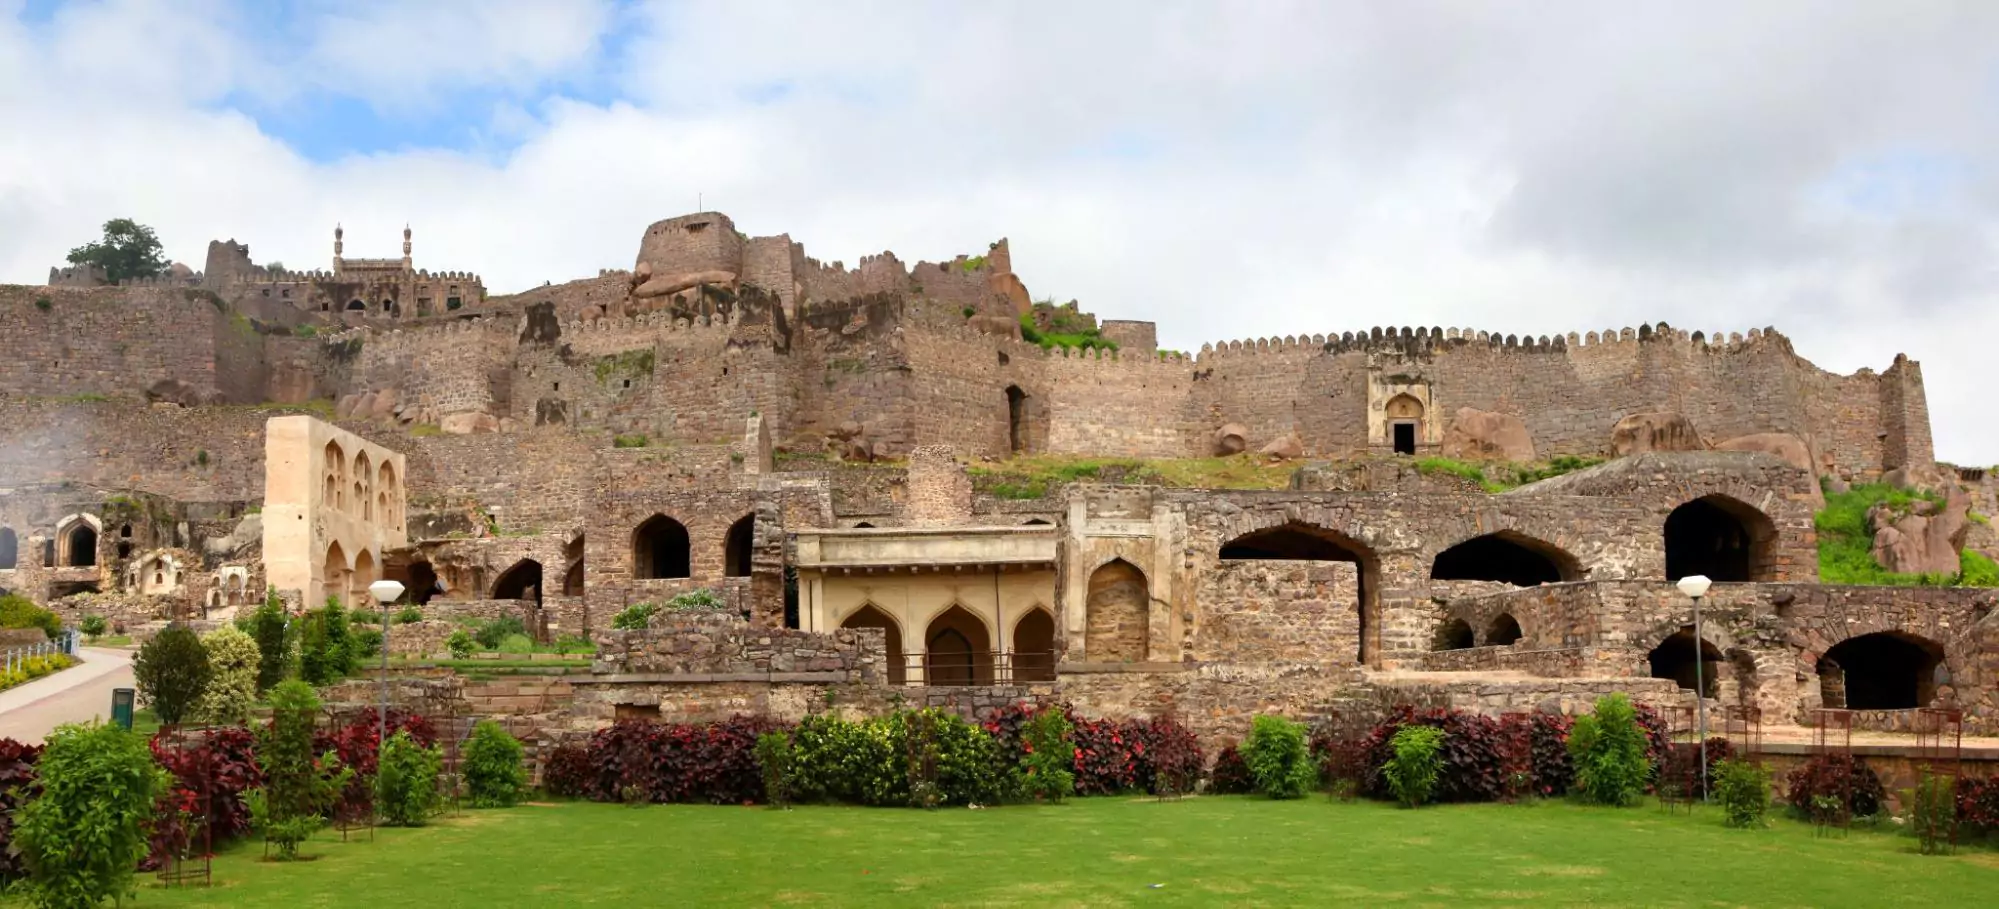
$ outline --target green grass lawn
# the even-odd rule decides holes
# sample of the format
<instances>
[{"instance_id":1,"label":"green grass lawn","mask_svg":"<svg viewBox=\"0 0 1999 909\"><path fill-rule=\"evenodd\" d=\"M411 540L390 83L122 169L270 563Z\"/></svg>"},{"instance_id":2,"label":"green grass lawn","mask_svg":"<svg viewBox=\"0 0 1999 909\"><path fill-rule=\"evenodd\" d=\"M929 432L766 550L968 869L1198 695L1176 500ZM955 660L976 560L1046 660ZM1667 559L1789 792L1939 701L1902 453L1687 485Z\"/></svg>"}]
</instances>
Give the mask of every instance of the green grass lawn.
<instances>
[{"instance_id":1,"label":"green grass lawn","mask_svg":"<svg viewBox=\"0 0 1999 909\"><path fill-rule=\"evenodd\" d=\"M418 830L379 830L375 842L346 843L322 832L306 850L319 858L298 864L265 863L258 843L240 846L216 861L217 888L207 891L142 889L140 906L704 906L1257 905L1988 906L1999 891L1999 853L1973 849L1948 858L1916 855L1910 838L1863 831L1821 840L1804 824L1779 819L1770 830L1723 829L1716 813L1668 815L1653 806L1616 811L1563 804L1445 806L1408 811L1377 803L1273 802L1244 797L1203 797L1168 803L1145 799L1083 799L1060 805L923 811L813 806L788 811L739 807L560 804L474 812Z\"/></svg>"}]
</instances>

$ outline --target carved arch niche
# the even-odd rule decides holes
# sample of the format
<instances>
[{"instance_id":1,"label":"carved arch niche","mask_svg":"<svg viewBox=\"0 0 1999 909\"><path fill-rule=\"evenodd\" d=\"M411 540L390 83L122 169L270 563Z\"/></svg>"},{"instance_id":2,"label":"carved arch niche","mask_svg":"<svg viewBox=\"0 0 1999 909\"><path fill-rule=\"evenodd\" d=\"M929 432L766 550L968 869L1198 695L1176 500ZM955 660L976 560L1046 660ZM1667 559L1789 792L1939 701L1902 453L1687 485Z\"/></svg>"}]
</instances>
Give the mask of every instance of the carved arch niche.
<instances>
[{"instance_id":1,"label":"carved arch niche","mask_svg":"<svg viewBox=\"0 0 1999 909\"><path fill-rule=\"evenodd\" d=\"M1411 455L1442 444L1443 422L1437 418L1430 385L1421 377L1398 374L1385 374L1377 369L1368 374L1368 414L1369 448Z\"/></svg>"}]
</instances>

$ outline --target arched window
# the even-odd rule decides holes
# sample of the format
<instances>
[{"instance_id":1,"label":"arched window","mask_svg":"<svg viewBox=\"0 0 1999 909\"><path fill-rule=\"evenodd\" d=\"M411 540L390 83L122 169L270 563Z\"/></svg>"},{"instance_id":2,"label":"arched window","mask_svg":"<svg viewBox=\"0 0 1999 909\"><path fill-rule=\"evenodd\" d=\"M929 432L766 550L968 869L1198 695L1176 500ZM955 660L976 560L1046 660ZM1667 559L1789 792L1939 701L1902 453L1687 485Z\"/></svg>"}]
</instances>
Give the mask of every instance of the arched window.
<instances>
[{"instance_id":1,"label":"arched window","mask_svg":"<svg viewBox=\"0 0 1999 909\"><path fill-rule=\"evenodd\" d=\"M1137 567L1121 559L1114 559L1093 571L1089 579L1086 605L1085 662L1142 662L1146 660L1149 638L1150 596L1148 578Z\"/></svg>"},{"instance_id":2,"label":"arched window","mask_svg":"<svg viewBox=\"0 0 1999 909\"><path fill-rule=\"evenodd\" d=\"M636 529L633 536L633 577L637 579L664 579L691 577L690 543L687 530L681 523L662 514L655 514Z\"/></svg>"},{"instance_id":3,"label":"arched window","mask_svg":"<svg viewBox=\"0 0 1999 909\"><path fill-rule=\"evenodd\" d=\"M13 529L6 527L0 527L0 570L11 570L17 568L18 562L18 538L16 533Z\"/></svg>"},{"instance_id":4,"label":"arched window","mask_svg":"<svg viewBox=\"0 0 1999 909\"><path fill-rule=\"evenodd\" d=\"M1766 581L1770 570L1770 548L1775 535L1774 521L1752 506L1727 496L1711 495L1682 504L1668 516L1664 528L1666 574L1668 581L1691 575L1705 575L1715 582Z\"/></svg>"},{"instance_id":5,"label":"arched window","mask_svg":"<svg viewBox=\"0 0 1999 909\"><path fill-rule=\"evenodd\" d=\"M1724 658L1722 652L1710 641L1702 640L1696 649L1692 627L1686 627L1668 636L1648 654L1651 677L1674 680L1681 689L1696 690L1697 665L1703 697L1714 697L1716 681L1715 665Z\"/></svg>"},{"instance_id":6,"label":"arched window","mask_svg":"<svg viewBox=\"0 0 1999 909\"><path fill-rule=\"evenodd\" d=\"M350 570L348 561L340 544L336 541L330 544L322 562L322 587L324 595L330 597L344 595L347 588Z\"/></svg>"},{"instance_id":7,"label":"arched window","mask_svg":"<svg viewBox=\"0 0 1999 909\"><path fill-rule=\"evenodd\" d=\"M347 464L344 453L336 442L328 442L323 452L325 474L322 493L322 507L337 510L343 510L345 506Z\"/></svg>"},{"instance_id":8,"label":"arched window","mask_svg":"<svg viewBox=\"0 0 1999 909\"><path fill-rule=\"evenodd\" d=\"M1430 577L1435 580L1469 580L1501 582L1523 587L1575 579L1578 565L1573 557L1552 545L1512 531L1501 531L1470 538L1439 553L1433 562Z\"/></svg>"},{"instance_id":9,"label":"arched window","mask_svg":"<svg viewBox=\"0 0 1999 909\"><path fill-rule=\"evenodd\" d=\"M77 520L69 526L63 537L64 564L70 567L95 567L97 562L98 532L92 524L83 520Z\"/></svg>"},{"instance_id":10,"label":"arched window","mask_svg":"<svg viewBox=\"0 0 1999 909\"><path fill-rule=\"evenodd\" d=\"M1385 403L1385 415L1393 451L1398 454L1414 455L1422 437L1423 405L1414 397L1406 393L1397 395Z\"/></svg>"},{"instance_id":11,"label":"arched window","mask_svg":"<svg viewBox=\"0 0 1999 909\"><path fill-rule=\"evenodd\" d=\"M953 606L932 620L926 632L925 680L927 684L945 686L992 685L993 668L990 638L984 623L976 616L959 606Z\"/></svg>"},{"instance_id":12,"label":"arched window","mask_svg":"<svg viewBox=\"0 0 1999 909\"><path fill-rule=\"evenodd\" d=\"M532 600L539 604L542 599L542 565L534 559L522 559L502 573L495 583L493 590L493 598L499 600Z\"/></svg>"},{"instance_id":13,"label":"arched window","mask_svg":"<svg viewBox=\"0 0 1999 909\"><path fill-rule=\"evenodd\" d=\"M584 564L581 560L570 566L565 574L563 588L563 595L573 597L585 595Z\"/></svg>"},{"instance_id":14,"label":"arched window","mask_svg":"<svg viewBox=\"0 0 1999 909\"><path fill-rule=\"evenodd\" d=\"M1862 710L1912 709L1928 706L1933 699L1945 659L1941 646L1927 638L1900 632L1877 632L1849 638L1829 649L1818 667L1825 706Z\"/></svg>"},{"instance_id":15,"label":"arched window","mask_svg":"<svg viewBox=\"0 0 1999 909\"><path fill-rule=\"evenodd\" d=\"M727 533L724 550L725 560L725 577L748 577L751 571L754 519L754 514L744 516L733 523Z\"/></svg>"},{"instance_id":16,"label":"arched window","mask_svg":"<svg viewBox=\"0 0 1999 909\"><path fill-rule=\"evenodd\" d=\"M1434 637L1432 647L1433 651L1446 651L1472 648L1475 644L1474 634L1470 625L1462 618L1453 618L1439 627Z\"/></svg>"},{"instance_id":17,"label":"arched window","mask_svg":"<svg viewBox=\"0 0 1999 909\"><path fill-rule=\"evenodd\" d=\"M365 312L367 308L365 302L359 299L352 299L345 308L349 311Z\"/></svg>"},{"instance_id":18,"label":"arched window","mask_svg":"<svg viewBox=\"0 0 1999 909\"><path fill-rule=\"evenodd\" d=\"M1016 683L1024 682L1053 681L1055 677L1054 641L1055 625L1052 615L1045 609L1038 607L1030 610L1017 621L1011 638L1012 650L1012 681Z\"/></svg>"},{"instance_id":19,"label":"arched window","mask_svg":"<svg viewBox=\"0 0 1999 909\"><path fill-rule=\"evenodd\" d=\"M1516 619L1508 613L1499 613L1488 625L1485 643L1489 646L1505 646L1517 643L1523 636L1522 630Z\"/></svg>"},{"instance_id":20,"label":"arched window","mask_svg":"<svg viewBox=\"0 0 1999 909\"><path fill-rule=\"evenodd\" d=\"M891 684L901 685L906 681L906 664L899 625L884 612L870 604L862 607L847 617L841 624L840 628L881 628L885 633L887 656L887 675Z\"/></svg>"}]
</instances>

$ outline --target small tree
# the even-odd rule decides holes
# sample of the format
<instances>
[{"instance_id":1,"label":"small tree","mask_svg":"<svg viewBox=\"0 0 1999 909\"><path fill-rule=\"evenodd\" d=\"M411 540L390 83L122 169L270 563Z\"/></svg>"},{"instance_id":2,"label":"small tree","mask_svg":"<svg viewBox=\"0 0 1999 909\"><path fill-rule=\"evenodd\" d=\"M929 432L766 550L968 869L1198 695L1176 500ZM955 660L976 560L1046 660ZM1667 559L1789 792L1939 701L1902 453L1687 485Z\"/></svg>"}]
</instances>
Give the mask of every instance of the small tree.
<instances>
[{"instance_id":1,"label":"small tree","mask_svg":"<svg viewBox=\"0 0 1999 909\"><path fill-rule=\"evenodd\" d=\"M392 735L382 748L375 780L376 799L384 823L391 826L421 826L438 806L438 779L442 763L441 753L436 747L424 748L405 730L399 730Z\"/></svg>"},{"instance_id":2,"label":"small tree","mask_svg":"<svg viewBox=\"0 0 1999 909\"><path fill-rule=\"evenodd\" d=\"M527 785L527 775L523 766L524 749L519 741L512 736L499 724L491 720L481 720L475 726L465 747L465 776L473 807L510 807L518 802Z\"/></svg>"},{"instance_id":3,"label":"small tree","mask_svg":"<svg viewBox=\"0 0 1999 909\"><path fill-rule=\"evenodd\" d=\"M257 691L261 694L285 679L290 665L290 641L288 629L288 617L275 587L268 589L264 602L252 616L250 633L255 640L259 653L259 663L257 679Z\"/></svg>"},{"instance_id":4,"label":"small tree","mask_svg":"<svg viewBox=\"0 0 1999 909\"><path fill-rule=\"evenodd\" d=\"M1770 773L1746 759L1730 759L1719 762L1715 768L1716 774L1715 797L1724 810L1724 821L1727 826L1745 828L1762 826L1771 801Z\"/></svg>"},{"instance_id":5,"label":"small tree","mask_svg":"<svg viewBox=\"0 0 1999 909\"><path fill-rule=\"evenodd\" d=\"M145 739L114 724L60 726L50 737L37 765L36 797L17 813L13 841L31 872L24 886L31 904L44 909L85 906L134 895L133 871L148 852L148 827L157 799L166 792L172 777L156 765Z\"/></svg>"},{"instance_id":6,"label":"small tree","mask_svg":"<svg viewBox=\"0 0 1999 909\"><path fill-rule=\"evenodd\" d=\"M260 647L251 636L232 625L224 625L202 637L202 644L207 653L211 675L194 711L194 717L203 722L221 725L242 725L248 722L256 698L261 659Z\"/></svg>"},{"instance_id":7,"label":"small tree","mask_svg":"<svg viewBox=\"0 0 1999 909\"><path fill-rule=\"evenodd\" d=\"M1022 733L1023 745L1027 752L1022 761L1025 774L1024 785L1028 794L1056 804L1074 792L1074 771L1075 749L1071 736L1074 727L1062 709L1043 708L1036 711L1026 724Z\"/></svg>"},{"instance_id":8,"label":"small tree","mask_svg":"<svg viewBox=\"0 0 1999 909\"><path fill-rule=\"evenodd\" d=\"M127 218L115 218L104 223L102 240L75 247L66 257L71 264L95 266L103 270L108 280L115 283L128 279L155 277L163 273L168 265L163 255L163 247L153 229Z\"/></svg>"},{"instance_id":9,"label":"small tree","mask_svg":"<svg viewBox=\"0 0 1999 909\"><path fill-rule=\"evenodd\" d=\"M186 624L175 622L170 624L142 647L134 661L133 669L139 694L154 710L163 724L179 724L189 716L204 692L212 674L208 655L200 639Z\"/></svg>"},{"instance_id":10,"label":"small tree","mask_svg":"<svg viewBox=\"0 0 1999 909\"><path fill-rule=\"evenodd\" d=\"M253 820L284 861L297 857L298 847L322 823L323 815L334 803L354 772L340 765L337 757L330 752L315 759L313 752L314 730L320 703L310 684L294 679L280 684L269 692L273 715L271 723L259 732L256 756L264 777L264 786L250 794L248 800Z\"/></svg>"},{"instance_id":11,"label":"small tree","mask_svg":"<svg viewBox=\"0 0 1999 909\"><path fill-rule=\"evenodd\" d=\"M79 630L85 635L93 640L101 637L109 631L109 623L103 615L86 615L79 621Z\"/></svg>"},{"instance_id":12,"label":"small tree","mask_svg":"<svg viewBox=\"0 0 1999 909\"><path fill-rule=\"evenodd\" d=\"M1241 750L1259 792L1276 799L1298 798L1304 796L1316 782L1317 771L1310 757L1306 730L1303 725L1278 716L1260 715L1253 718L1251 733L1244 742Z\"/></svg>"},{"instance_id":13,"label":"small tree","mask_svg":"<svg viewBox=\"0 0 1999 909\"><path fill-rule=\"evenodd\" d=\"M1574 766L1576 789L1589 800L1601 804L1623 806L1641 796L1653 769L1646 753L1646 737L1636 718L1636 712L1626 697L1619 693L1604 696L1597 701L1592 714L1577 718L1570 732L1568 747Z\"/></svg>"},{"instance_id":14,"label":"small tree","mask_svg":"<svg viewBox=\"0 0 1999 909\"><path fill-rule=\"evenodd\" d=\"M1391 741L1393 756L1383 765L1382 772L1393 792L1405 807L1416 807L1430 800L1442 771L1441 747L1445 732L1437 727L1410 725L1399 729Z\"/></svg>"},{"instance_id":15,"label":"small tree","mask_svg":"<svg viewBox=\"0 0 1999 909\"><path fill-rule=\"evenodd\" d=\"M789 731L774 730L759 734L755 746L755 753L763 781L766 803L774 807L785 808L791 804L796 768L796 754Z\"/></svg>"}]
</instances>

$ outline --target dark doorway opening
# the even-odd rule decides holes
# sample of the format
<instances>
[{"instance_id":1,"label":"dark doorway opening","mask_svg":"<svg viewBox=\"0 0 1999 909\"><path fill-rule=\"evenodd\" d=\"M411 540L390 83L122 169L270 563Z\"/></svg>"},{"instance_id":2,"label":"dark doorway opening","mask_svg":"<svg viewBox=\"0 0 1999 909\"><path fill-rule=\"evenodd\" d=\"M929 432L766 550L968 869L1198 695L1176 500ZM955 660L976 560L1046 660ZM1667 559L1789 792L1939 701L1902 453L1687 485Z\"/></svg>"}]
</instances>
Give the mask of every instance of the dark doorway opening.
<instances>
[{"instance_id":1,"label":"dark doorway opening","mask_svg":"<svg viewBox=\"0 0 1999 909\"><path fill-rule=\"evenodd\" d=\"M1005 392L1008 406L1009 452L1020 453L1027 451L1027 441L1024 421L1027 396L1018 386L1009 386Z\"/></svg>"},{"instance_id":2,"label":"dark doorway opening","mask_svg":"<svg viewBox=\"0 0 1999 909\"><path fill-rule=\"evenodd\" d=\"M1412 423L1398 423L1392 425L1393 441L1393 449L1396 454L1413 455L1416 451L1416 426Z\"/></svg>"},{"instance_id":3,"label":"dark doorway opening","mask_svg":"<svg viewBox=\"0 0 1999 909\"><path fill-rule=\"evenodd\" d=\"M1724 658L1722 652L1710 642L1702 640L1697 650L1693 633L1690 627L1671 634L1648 654L1651 677L1674 680L1681 689L1696 690L1696 672L1698 667L1703 697L1713 697L1716 684L1715 666Z\"/></svg>"},{"instance_id":4,"label":"dark doorway opening","mask_svg":"<svg viewBox=\"0 0 1999 909\"><path fill-rule=\"evenodd\" d=\"M1054 681L1054 620L1048 611L1037 608L1028 612L1016 625L1012 639L1012 682Z\"/></svg>"},{"instance_id":5,"label":"dark doorway opening","mask_svg":"<svg viewBox=\"0 0 1999 909\"><path fill-rule=\"evenodd\" d=\"M87 523L79 521L67 532L67 566L72 567L94 567L97 563L98 532Z\"/></svg>"},{"instance_id":6,"label":"dark doorway opening","mask_svg":"<svg viewBox=\"0 0 1999 909\"><path fill-rule=\"evenodd\" d=\"M1822 694L1831 693L1831 689L1843 686L1843 703L1827 702L1824 706L1866 710L1912 709L1927 706L1935 696L1939 667L1944 663L1941 646L1924 638L1899 632L1878 632L1859 636L1842 641L1827 652L1820 666ZM1827 675L1838 675L1839 686L1827 686Z\"/></svg>"},{"instance_id":7,"label":"dark doorway opening","mask_svg":"<svg viewBox=\"0 0 1999 909\"><path fill-rule=\"evenodd\" d=\"M1577 560L1547 545L1509 531L1477 536L1444 550L1434 559L1430 577L1435 580L1469 580L1502 582L1524 587L1573 579Z\"/></svg>"},{"instance_id":8,"label":"dark doorway opening","mask_svg":"<svg viewBox=\"0 0 1999 909\"><path fill-rule=\"evenodd\" d=\"M655 515L640 525L634 533L633 576L638 579L665 579L686 578L691 576L691 563L689 537L685 527L677 521L663 515Z\"/></svg>"},{"instance_id":9,"label":"dark doorway opening","mask_svg":"<svg viewBox=\"0 0 1999 909\"><path fill-rule=\"evenodd\" d=\"M1439 628L1433 641L1433 651L1445 651L1471 648L1475 645L1473 629L1464 619L1452 619Z\"/></svg>"},{"instance_id":10,"label":"dark doorway opening","mask_svg":"<svg viewBox=\"0 0 1999 909\"><path fill-rule=\"evenodd\" d=\"M842 624L841 628L879 628L884 631L887 655L887 673L890 683L900 685L906 681L906 665L899 626L885 613L871 605L865 605L847 618Z\"/></svg>"},{"instance_id":11,"label":"dark doorway opening","mask_svg":"<svg viewBox=\"0 0 1999 909\"><path fill-rule=\"evenodd\" d=\"M1676 580L1691 575L1704 575L1716 582L1737 582L1758 580L1768 542L1775 530L1769 519L1749 506L1724 497L1711 496L1684 503L1668 516L1664 529L1667 580Z\"/></svg>"},{"instance_id":12,"label":"dark doorway opening","mask_svg":"<svg viewBox=\"0 0 1999 909\"><path fill-rule=\"evenodd\" d=\"M728 530L725 545L725 577L748 577L751 572L754 515L746 515L733 523Z\"/></svg>"},{"instance_id":13,"label":"dark doorway opening","mask_svg":"<svg viewBox=\"0 0 1999 909\"><path fill-rule=\"evenodd\" d=\"M533 559L524 559L505 571L496 582L493 591L493 598L501 600L533 600L539 605L542 600L542 565Z\"/></svg>"},{"instance_id":14,"label":"dark doorway opening","mask_svg":"<svg viewBox=\"0 0 1999 909\"><path fill-rule=\"evenodd\" d=\"M1517 621L1509 613L1501 613L1492 620L1488 627L1486 641L1487 646L1505 646L1517 643L1523 635L1522 630Z\"/></svg>"},{"instance_id":15,"label":"dark doorway opening","mask_svg":"<svg viewBox=\"0 0 1999 909\"><path fill-rule=\"evenodd\" d=\"M18 560L18 539L16 533L10 528L0 527L0 570L16 569Z\"/></svg>"}]
</instances>

